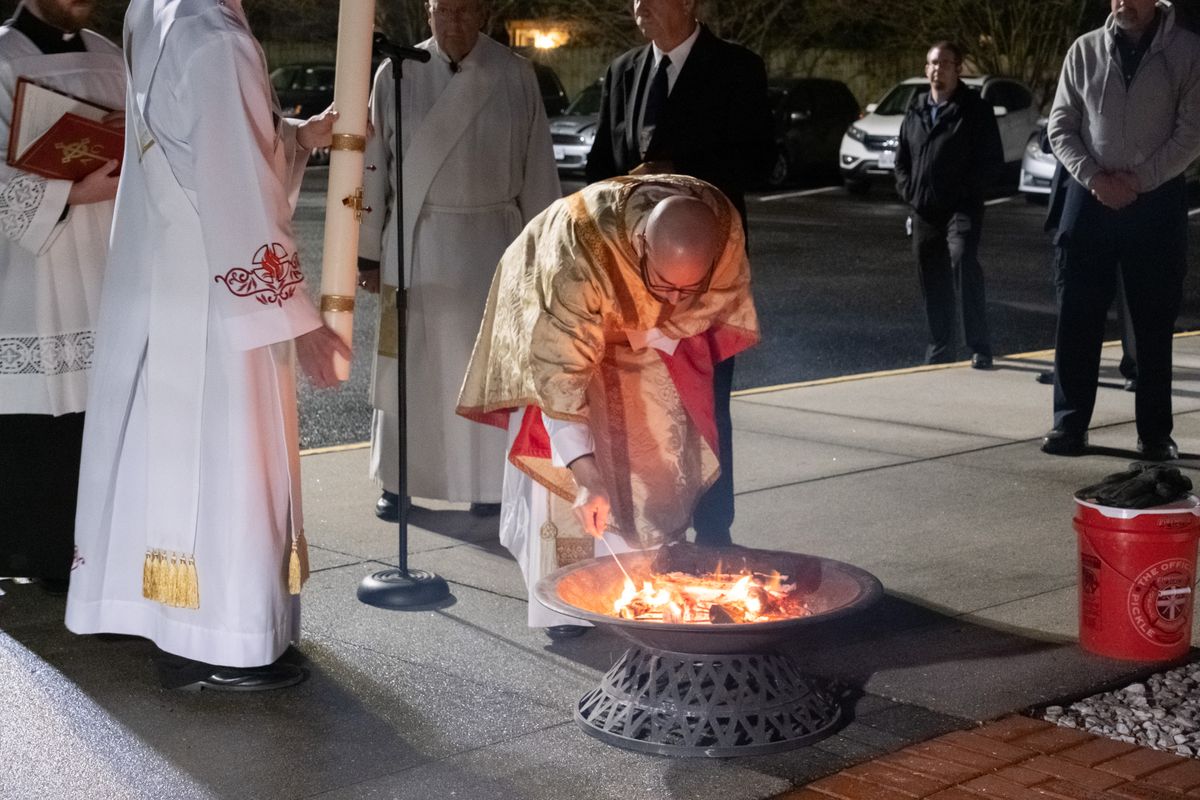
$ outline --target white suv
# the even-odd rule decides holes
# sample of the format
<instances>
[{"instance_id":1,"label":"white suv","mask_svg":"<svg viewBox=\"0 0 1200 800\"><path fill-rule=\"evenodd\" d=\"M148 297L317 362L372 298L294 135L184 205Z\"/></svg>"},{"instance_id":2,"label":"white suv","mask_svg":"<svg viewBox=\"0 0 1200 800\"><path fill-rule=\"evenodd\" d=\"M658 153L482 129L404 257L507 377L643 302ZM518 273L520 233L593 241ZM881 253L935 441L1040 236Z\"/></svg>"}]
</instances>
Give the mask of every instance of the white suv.
<instances>
[{"instance_id":1,"label":"white suv","mask_svg":"<svg viewBox=\"0 0 1200 800\"><path fill-rule=\"evenodd\" d=\"M868 190L872 180L883 178L891 185L900 128L904 114L916 94L928 89L928 79L917 77L908 79L890 89L878 104L867 105L867 115L850 125L842 139L839 156L839 166L847 190L858 193ZM1033 103L1032 93L1026 85L1012 78L989 76L963 76L962 82L980 91L984 100L994 106L1003 146L1005 161L1011 164L1019 164L1031 134L1037 130L1040 117Z\"/></svg>"}]
</instances>

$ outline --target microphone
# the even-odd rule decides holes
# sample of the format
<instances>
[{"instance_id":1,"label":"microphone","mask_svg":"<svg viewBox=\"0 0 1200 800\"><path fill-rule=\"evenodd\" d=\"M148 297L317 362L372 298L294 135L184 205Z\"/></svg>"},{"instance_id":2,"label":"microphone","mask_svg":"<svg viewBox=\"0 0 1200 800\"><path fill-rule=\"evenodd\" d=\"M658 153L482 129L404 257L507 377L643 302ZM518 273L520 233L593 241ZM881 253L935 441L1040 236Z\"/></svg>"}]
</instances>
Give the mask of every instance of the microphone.
<instances>
[{"instance_id":1,"label":"microphone","mask_svg":"<svg viewBox=\"0 0 1200 800\"><path fill-rule=\"evenodd\" d=\"M390 41L386 35L380 32L375 32L373 40L373 46L375 51L382 56L390 58L396 62L410 60L424 63L430 60L431 53L427 50L401 45Z\"/></svg>"}]
</instances>

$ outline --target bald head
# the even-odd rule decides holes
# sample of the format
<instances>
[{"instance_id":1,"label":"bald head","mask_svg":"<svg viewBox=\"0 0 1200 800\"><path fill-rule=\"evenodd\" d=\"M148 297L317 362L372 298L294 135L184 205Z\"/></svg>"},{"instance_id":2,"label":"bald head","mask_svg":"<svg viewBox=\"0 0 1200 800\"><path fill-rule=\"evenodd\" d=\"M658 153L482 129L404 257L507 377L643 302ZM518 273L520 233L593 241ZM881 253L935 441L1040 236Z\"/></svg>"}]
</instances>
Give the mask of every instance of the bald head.
<instances>
[{"instance_id":1,"label":"bald head","mask_svg":"<svg viewBox=\"0 0 1200 800\"><path fill-rule=\"evenodd\" d=\"M709 276L712 266L723 250L725 242L720 239L717 216L706 203L694 197L674 196L659 202L649 215L645 229L647 270L652 289L663 286L688 287L700 284ZM656 294L672 303L677 303L681 293L659 290Z\"/></svg>"}]
</instances>

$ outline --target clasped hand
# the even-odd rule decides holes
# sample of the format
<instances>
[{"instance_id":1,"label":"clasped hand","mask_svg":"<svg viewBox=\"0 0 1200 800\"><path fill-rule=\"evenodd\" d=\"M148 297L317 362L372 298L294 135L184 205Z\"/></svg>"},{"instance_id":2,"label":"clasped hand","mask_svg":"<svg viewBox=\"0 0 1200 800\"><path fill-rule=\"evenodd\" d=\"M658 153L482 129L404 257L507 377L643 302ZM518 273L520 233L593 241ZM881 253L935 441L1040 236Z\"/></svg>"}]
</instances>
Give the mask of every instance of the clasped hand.
<instances>
[{"instance_id":1,"label":"clasped hand","mask_svg":"<svg viewBox=\"0 0 1200 800\"><path fill-rule=\"evenodd\" d=\"M1091 194L1105 206L1114 210L1119 210L1131 204L1138 198L1138 183L1136 178L1131 172L1101 172L1094 176L1090 185Z\"/></svg>"}]
</instances>

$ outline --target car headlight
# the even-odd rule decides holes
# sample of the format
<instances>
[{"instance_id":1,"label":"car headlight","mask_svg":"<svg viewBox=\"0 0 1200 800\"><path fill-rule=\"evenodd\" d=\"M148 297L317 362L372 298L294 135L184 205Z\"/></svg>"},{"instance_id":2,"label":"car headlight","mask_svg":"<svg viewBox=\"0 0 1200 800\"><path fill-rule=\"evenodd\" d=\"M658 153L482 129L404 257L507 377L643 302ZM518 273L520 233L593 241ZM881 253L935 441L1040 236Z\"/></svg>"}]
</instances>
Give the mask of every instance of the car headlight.
<instances>
[{"instance_id":1,"label":"car headlight","mask_svg":"<svg viewBox=\"0 0 1200 800\"><path fill-rule=\"evenodd\" d=\"M867 134L864 130L853 124L851 124L846 131L846 135L859 142L865 141Z\"/></svg>"},{"instance_id":2,"label":"car headlight","mask_svg":"<svg viewBox=\"0 0 1200 800\"><path fill-rule=\"evenodd\" d=\"M1054 154L1043 151L1041 146L1040 139L1032 139L1027 145L1026 150L1027 154L1036 161L1043 162L1051 162L1055 160Z\"/></svg>"}]
</instances>

